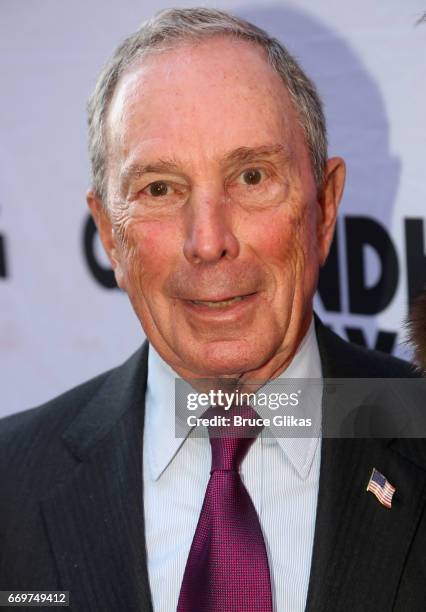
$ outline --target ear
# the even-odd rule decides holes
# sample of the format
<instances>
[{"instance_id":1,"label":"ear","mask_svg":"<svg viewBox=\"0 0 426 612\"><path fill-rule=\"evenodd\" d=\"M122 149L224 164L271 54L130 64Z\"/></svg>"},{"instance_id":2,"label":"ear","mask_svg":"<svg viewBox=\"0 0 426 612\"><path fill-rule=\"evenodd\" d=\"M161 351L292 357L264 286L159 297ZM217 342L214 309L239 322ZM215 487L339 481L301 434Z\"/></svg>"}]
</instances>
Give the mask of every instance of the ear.
<instances>
[{"instance_id":1,"label":"ear","mask_svg":"<svg viewBox=\"0 0 426 612\"><path fill-rule=\"evenodd\" d=\"M105 251L113 268L117 284L121 289L125 290L124 275L120 245L118 244L116 235L107 208L99 197L90 189L85 196L93 219L97 228L99 235Z\"/></svg>"},{"instance_id":2,"label":"ear","mask_svg":"<svg viewBox=\"0 0 426 612\"><path fill-rule=\"evenodd\" d=\"M323 266L330 250L337 218L337 213L339 205L343 192L346 173L345 161L339 157L333 157L328 160L326 164L324 186L318 201L320 212L318 220L318 239L319 257L320 265Z\"/></svg>"}]
</instances>

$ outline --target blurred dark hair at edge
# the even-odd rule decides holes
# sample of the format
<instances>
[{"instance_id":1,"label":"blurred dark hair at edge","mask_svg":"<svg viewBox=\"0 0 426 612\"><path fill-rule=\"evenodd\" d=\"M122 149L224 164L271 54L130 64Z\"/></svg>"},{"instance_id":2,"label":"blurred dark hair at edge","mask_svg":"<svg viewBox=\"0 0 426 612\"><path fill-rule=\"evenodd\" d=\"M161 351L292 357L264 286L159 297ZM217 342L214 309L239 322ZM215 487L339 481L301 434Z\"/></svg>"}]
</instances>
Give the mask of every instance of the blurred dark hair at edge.
<instances>
[{"instance_id":1,"label":"blurred dark hair at edge","mask_svg":"<svg viewBox=\"0 0 426 612\"><path fill-rule=\"evenodd\" d=\"M426 286L423 291L415 301L409 315L407 323L408 331L408 340L414 347L414 357L421 369L423 369L426 375Z\"/></svg>"}]
</instances>

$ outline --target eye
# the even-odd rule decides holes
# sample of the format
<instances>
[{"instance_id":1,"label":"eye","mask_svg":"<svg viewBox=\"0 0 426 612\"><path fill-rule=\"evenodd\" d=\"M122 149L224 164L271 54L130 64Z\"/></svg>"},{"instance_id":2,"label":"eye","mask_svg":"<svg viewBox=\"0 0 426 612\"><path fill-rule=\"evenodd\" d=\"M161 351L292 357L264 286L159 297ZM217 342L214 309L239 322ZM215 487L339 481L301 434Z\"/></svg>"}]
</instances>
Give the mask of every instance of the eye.
<instances>
[{"instance_id":1,"label":"eye","mask_svg":"<svg viewBox=\"0 0 426 612\"><path fill-rule=\"evenodd\" d=\"M152 183L146 187L146 190L150 196L156 197L160 197L165 196L169 194L169 185L165 182L161 181L157 181Z\"/></svg>"},{"instance_id":2,"label":"eye","mask_svg":"<svg viewBox=\"0 0 426 612\"><path fill-rule=\"evenodd\" d=\"M248 185L258 185L264 178L264 172L257 168L251 168L246 170L241 174L241 178L244 183Z\"/></svg>"}]
</instances>

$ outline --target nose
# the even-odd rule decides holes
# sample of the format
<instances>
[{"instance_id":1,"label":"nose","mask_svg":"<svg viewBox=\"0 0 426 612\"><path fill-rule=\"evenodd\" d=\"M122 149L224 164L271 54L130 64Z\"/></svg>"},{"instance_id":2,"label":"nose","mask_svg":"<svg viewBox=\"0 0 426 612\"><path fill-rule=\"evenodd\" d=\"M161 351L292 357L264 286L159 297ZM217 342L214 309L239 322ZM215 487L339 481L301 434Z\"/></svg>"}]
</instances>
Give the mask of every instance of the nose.
<instances>
[{"instance_id":1,"label":"nose","mask_svg":"<svg viewBox=\"0 0 426 612\"><path fill-rule=\"evenodd\" d=\"M232 219L230 206L220 192L212 193L198 193L194 191L192 195L188 212L186 238L184 245L184 255L191 264L215 263L224 258L233 259L237 257L240 249L238 240L232 229Z\"/></svg>"}]
</instances>

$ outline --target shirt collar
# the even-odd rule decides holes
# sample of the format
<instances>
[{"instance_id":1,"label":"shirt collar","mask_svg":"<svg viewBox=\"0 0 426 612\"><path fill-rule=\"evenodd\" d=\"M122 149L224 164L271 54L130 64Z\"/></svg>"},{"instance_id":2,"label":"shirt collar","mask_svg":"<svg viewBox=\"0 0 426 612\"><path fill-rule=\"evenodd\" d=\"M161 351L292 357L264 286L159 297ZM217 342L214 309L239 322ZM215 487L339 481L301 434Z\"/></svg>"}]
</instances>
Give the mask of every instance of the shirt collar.
<instances>
[{"instance_id":1,"label":"shirt collar","mask_svg":"<svg viewBox=\"0 0 426 612\"><path fill-rule=\"evenodd\" d=\"M174 457L185 440L175 436L175 381L177 374L160 356L150 343L148 354L148 374L146 400L144 432L144 448L148 459L151 475L154 480L158 479Z\"/></svg>"},{"instance_id":2,"label":"shirt collar","mask_svg":"<svg viewBox=\"0 0 426 612\"><path fill-rule=\"evenodd\" d=\"M175 436L175 381L177 374L160 356L150 343L148 355L148 378L146 398L144 437L144 446L149 465L151 476L154 481L158 479L176 455L185 440ZM309 328L300 344L291 363L278 378L322 378L321 364L313 318ZM306 438L270 437L262 435L262 444L267 445L277 443L283 451L301 478L306 478L310 470L318 443L319 437ZM321 410L320 402L317 410Z\"/></svg>"},{"instance_id":3,"label":"shirt collar","mask_svg":"<svg viewBox=\"0 0 426 612\"><path fill-rule=\"evenodd\" d=\"M314 319L312 318L309 328L298 348L293 359L287 368L278 376L278 380L287 378L302 379L322 379L322 370L318 344L316 336ZM262 440L263 444L277 443L283 451L301 478L305 479L309 474L319 441L320 432L316 435L305 438L299 437L292 438L283 436L273 438L269 432L264 431ZM321 423L321 414L322 388L316 399L314 408L317 413L317 422Z\"/></svg>"}]
</instances>

